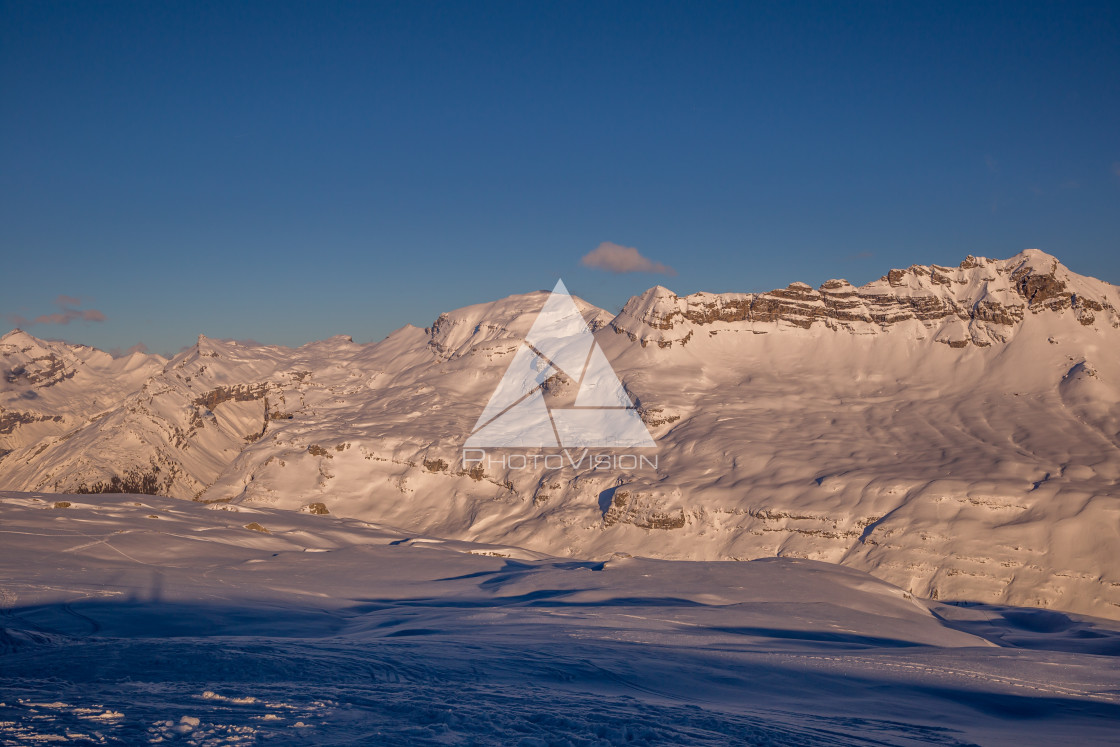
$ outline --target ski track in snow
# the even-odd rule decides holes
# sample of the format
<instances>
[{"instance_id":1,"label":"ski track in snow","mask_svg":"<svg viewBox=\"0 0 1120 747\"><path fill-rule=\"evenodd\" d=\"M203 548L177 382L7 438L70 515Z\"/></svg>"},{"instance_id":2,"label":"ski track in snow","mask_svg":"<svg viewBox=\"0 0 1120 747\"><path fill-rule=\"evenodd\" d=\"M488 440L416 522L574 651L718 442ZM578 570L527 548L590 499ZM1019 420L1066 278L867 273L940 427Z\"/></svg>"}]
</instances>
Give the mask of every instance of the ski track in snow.
<instances>
[{"instance_id":1,"label":"ski track in snow","mask_svg":"<svg viewBox=\"0 0 1120 747\"><path fill-rule=\"evenodd\" d=\"M859 571L811 561L693 562L616 557L603 563L548 557L512 548L447 541L346 519L261 509L252 516L269 534L245 528L245 516L168 498L105 495L79 508L53 509L53 497L0 492L0 744L368 744L413 745L852 745L1120 743L1120 626L1108 621L1044 611L926 604Z\"/></svg>"}]
</instances>

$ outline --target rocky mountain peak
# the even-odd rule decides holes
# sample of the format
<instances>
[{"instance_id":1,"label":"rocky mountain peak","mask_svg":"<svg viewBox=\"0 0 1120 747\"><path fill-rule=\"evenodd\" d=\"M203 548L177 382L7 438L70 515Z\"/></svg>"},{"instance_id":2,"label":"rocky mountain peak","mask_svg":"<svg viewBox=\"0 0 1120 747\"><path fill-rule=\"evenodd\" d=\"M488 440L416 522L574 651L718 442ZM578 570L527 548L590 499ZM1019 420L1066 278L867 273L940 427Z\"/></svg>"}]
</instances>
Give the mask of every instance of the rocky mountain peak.
<instances>
[{"instance_id":1,"label":"rocky mountain peak","mask_svg":"<svg viewBox=\"0 0 1120 747\"><path fill-rule=\"evenodd\" d=\"M40 339L21 329L16 328L3 335L0 339L0 354L10 354L13 350L32 349L45 349L49 344L48 342Z\"/></svg>"},{"instance_id":2,"label":"rocky mountain peak","mask_svg":"<svg viewBox=\"0 0 1120 747\"><path fill-rule=\"evenodd\" d=\"M442 314L425 331L428 337L428 348L440 358L451 359L474 353L482 353L518 344L524 339L548 296L549 291L536 291L531 293L514 295L493 302L472 305ZM573 295L572 299L593 331L604 326L611 320L611 314Z\"/></svg>"},{"instance_id":3,"label":"rocky mountain peak","mask_svg":"<svg viewBox=\"0 0 1120 747\"><path fill-rule=\"evenodd\" d=\"M70 347L66 344L42 340L16 328L0 339L0 365L4 378L8 384L38 387L48 387L74 376L76 368L82 362L74 353L83 349L78 346Z\"/></svg>"},{"instance_id":4,"label":"rocky mountain peak","mask_svg":"<svg viewBox=\"0 0 1120 747\"><path fill-rule=\"evenodd\" d=\"M792 282L785 288L762 293L738 294L697 293L682 298L659 286L631 299L610 325L617 331L645 344L656 342L661 348L685 344L699 328L714 333L722 329L760 333L786 328L809 330L818 327L842 332L868 334L906 328L954 347L985 346L1007 341L1027 314L1049 312L1068 315L1076 324L1120 326L1120 293L1107 283L1072 273L1050 254L1031 248L1003 261L968 255L956 268L918 264L905 269L892 269L878 280L857 288L844 279L831 279L815 289L803 282Z\"/></svg>"}]
</instances>

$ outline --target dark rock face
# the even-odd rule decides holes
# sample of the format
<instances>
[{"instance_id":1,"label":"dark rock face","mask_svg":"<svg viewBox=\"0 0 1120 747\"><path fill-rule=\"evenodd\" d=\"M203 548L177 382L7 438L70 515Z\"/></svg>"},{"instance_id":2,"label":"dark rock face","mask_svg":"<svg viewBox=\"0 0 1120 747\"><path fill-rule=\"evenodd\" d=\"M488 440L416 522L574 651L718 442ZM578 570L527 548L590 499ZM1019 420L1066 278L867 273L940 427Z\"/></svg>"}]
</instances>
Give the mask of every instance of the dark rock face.
<instances>
[{"instance_id":1,"label":"dark rock face","mask_svg":"<svg viewBox=\"0 0 1120 747\"><path fill-rule=\"evenodd\" d=\"M268 391L269 387L267 383L258 383L256 384L239 384L231 386L224 386L218 387L195 399L193 403L197 406L212 410L224 401L252 401L264 398Z\"/></svg>"},{"instance_id":2,"label":"dark rock face","mask_svg":"<svg viewBox=\"0 0 1120 747\"><path fill-rule=\"evenodd\" d=\"M657 510L648 496L634 495L627 491L618 491L612 497L610 506L603 516L603 526L608 527L618 524L630 524L636 527L649 530L670 530L684 528L687 522L684 510L678 509L671 511Z\"/></svg>"},{"instance_id":3,"label":"dark rock face","mask_svg":"<svg viewBox=\"0 0 1120 747\"><path fill-rule=\"evenodd\" d=\"M17 427L27 424L46 421L61 422L63 418L58 415L50 416L43 414L29 412L7 411L0 407L0 435L13 433Z\"/></svg>"},{"instance_id":4,"label":"dark rock face","mask_svg":"<svg viewBox=\"0 0 1120 747\"><path fill-rule=\"evenodd\" d=\"M136 494L159 495L169 486L173 476L168 474L165 480L160 478L161 469L158 465L153 463L147 471L135 468L126 472L124 476L115 475L106 481L99 481L89 487L83 482L73 491L78 494L132 493Z\"/></svg>"},{"instance_id":5,"label":"dark rock face","mask_svg":"<svg viewBox=\"0 0 1120 747\"><path fill-rule=\"evenodd\" d=\"M931 283L938 285L949 285L954 281L946 274L947 270L938 266L934 265L931 266L930 279Z\"/></svg>"},{"instance_id":6,"label":"dark rock face","mask_svg":"<svg viewBox=\"0 0 1120 747\"><path fill-rule=\"evenodd\" d=\"M1027 302L1030 307L1042 306L1054 309L1069 308L1071 295L1066 289L1066 284L1052 274L1036 274L1028 268L1021 268L1013 273L1011 277L1015 289Z\"/></svg>"},{"instance_id":7,"label":"dark rock face","mask_svg":"<svg viewBox=\"0 0 1120 747\"><path fill-rule=\"evenodd\" d=\"M22 380L29 385L39 387L48 387L75 376L75 371L68 368L63 360L57 355L51 353L46 355L32 359L25 364L17 366L6 372L7 382L13 384L18 383Z\"/></svg>"}]
</instances>

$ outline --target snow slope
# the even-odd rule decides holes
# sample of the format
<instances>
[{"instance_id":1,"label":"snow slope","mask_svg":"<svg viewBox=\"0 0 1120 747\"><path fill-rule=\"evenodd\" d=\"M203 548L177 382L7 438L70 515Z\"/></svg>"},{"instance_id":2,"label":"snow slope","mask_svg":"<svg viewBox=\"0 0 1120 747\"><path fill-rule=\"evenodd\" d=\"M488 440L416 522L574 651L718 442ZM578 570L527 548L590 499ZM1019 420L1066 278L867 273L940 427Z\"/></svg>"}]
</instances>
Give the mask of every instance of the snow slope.
<instances>
[{"instance_id":1,"label":"snow slope","mask_svg":"<svg viewBox=\"0 0 1120 747\"><path fill-rule=\"evenodd\" d=\"M407 327L370 346L337 337L294 350L204 339L154 373L116 406L64 433L47 435L0 458L0 486L16 490L61 492L146 485L166 495L245 507L299 508L322 502L332 513L446 538L523 547L556 556L603 560L618 552L670 559L713 560L782 557L826 561L866 571L919 597L1062 610L1120 619L1120 291L1107 283L1077 275L1046 254L1031 249L1004 261L969 257L957 269L934 266L896 270L862 288L831 280L816 290L800 283L768 293L677 296L660 287L633 298L616 318L584 303L581 308L657 442L657 470L592 470L588 461L558 470L515 470L494 462L477 471L462 468L460 449L546 297L531 293L443 314L428 330ZM572 381L550 379L546 397L572 397Z\"/></svg>"},{"instance_id":2,"label":"snow slope","mask_svg":"<svg viewBox=\"0 0 1120 747\"><path fill-rule=\"evenodd\" d=\"M575 561L511 547L444 540L358 520L244 505L208 504L144 495L67 495L5 492L0 504L0 743L22 745L64 740L82 744L449 744L942 745L1103 744L1120 743L1120 686L1114 657L1120 653L1120 629L1115 623L1069 614L994 606L929 605L860 571L803 559L772 558L751 562L675 562L617 555L603 561Z\"/></svg>"}]
</instances>

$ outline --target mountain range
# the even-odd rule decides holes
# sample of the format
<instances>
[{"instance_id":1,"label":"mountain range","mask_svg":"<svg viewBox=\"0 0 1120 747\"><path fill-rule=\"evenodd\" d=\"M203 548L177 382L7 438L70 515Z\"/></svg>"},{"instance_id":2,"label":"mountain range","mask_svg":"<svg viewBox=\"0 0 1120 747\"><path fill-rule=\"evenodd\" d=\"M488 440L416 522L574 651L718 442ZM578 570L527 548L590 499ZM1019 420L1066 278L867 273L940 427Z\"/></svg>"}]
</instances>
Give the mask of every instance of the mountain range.
<instances>
[{"instance_id":1,"label":"mountain range","mask_svg":"<svg viewBox=\"0 0 1120 747\"><path fill-rule=\"evenodd\" d=\"M173 359L138 353L123 358L15 330L0 338L0 489L41 493L148 493L201 502L211 509L236 512L261 507L323 512L444 538L519 547L552 555L601 560L619 553L666 559L741 560L776 556L826 561L864 570L919 597L1058 609L1120 620L1120 288L1074 273L1049 254L1030 249L1003 261L968 256L958 267L912 266L860 287L832 279L816 289L801 282L768 292L678 295L659 285L629 300L617 315L574 299L656 443L656 468L603 468L569 453L560 469L515 469L496 452L480 463L463 463L462 446L548 296L543 290L443 313L426 329L407 326L370 345L339 336L293 348L200 338ZM574 383L559 373L544 383L545 397L558 402L573 397Z\"/></svg>"}]
</instances>

